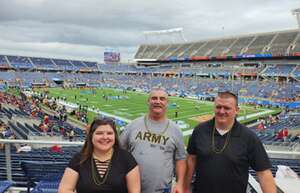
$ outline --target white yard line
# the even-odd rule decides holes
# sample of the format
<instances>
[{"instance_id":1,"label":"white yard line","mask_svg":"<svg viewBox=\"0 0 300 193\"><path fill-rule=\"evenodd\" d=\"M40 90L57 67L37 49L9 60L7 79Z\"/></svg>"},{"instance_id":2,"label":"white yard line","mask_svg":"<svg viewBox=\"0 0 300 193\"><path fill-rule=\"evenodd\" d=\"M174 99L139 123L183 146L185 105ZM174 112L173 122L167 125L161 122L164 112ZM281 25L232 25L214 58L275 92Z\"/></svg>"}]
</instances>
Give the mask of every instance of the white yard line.
<instances>
[{"instance_id":1,"label":"white yard line","mask_svg":"<svg viewBox=\"0 0 300 193\"><path fill-rule=\"evenodd\" d=\"M88 108L88 111L94 112L94 113L103 115L109 117L115 118L116 119L121 120L127 123L131 122L131 120L121 117L116 115L101 111L97 109L94 109ZM77 104L68 102L67 104L65 101L60 101L57 103L59 103L66 106L73 107L77 108L78 106Z\"/></svg>"}]
</instances>

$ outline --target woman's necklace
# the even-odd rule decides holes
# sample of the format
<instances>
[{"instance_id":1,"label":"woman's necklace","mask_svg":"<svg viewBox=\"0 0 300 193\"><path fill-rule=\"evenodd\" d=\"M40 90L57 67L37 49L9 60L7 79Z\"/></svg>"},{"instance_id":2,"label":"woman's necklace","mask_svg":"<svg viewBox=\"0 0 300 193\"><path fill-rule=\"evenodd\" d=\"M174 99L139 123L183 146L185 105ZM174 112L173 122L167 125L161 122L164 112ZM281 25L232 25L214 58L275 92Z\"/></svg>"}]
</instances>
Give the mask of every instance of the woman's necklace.
<instances>
[{"instance_id":1,"label":"woman's necklace","mask_svg":"<svg viewBox=\"0 0 300 193\"><path fill-rule=\"evenodd\" d=\"M148 132L150 132L150 130L147 123L147 115L144 116L144 121L145 127ZM165 128L163 129L161 133L159 133L159 135L163 135L167 130L169 126L169 120L166 121L168 121Z\"/></svg>"},{"instance_id":2,"label":"woman's necklace","mask_svg":"<svg viewBox=\"0 0 300 193\"><path fill-rule=\"evenodd\" d=\"M229 143L231 134L232 127L227 134L223 147L220 149L218 149L215 145L215 132L216 128L214 125L212 135L212 151L217 154L219 154L223 152Z\"/></svg>"},{"instance_id":3,"label":"woman's necklace","mask_svg":"<svg viewBox=\"0 0 300 193\"><path fill-rule=\"evenodd\" d=\"M113 153L114 152L112 148L112 151L108 166L107 170L106 170L105 174L102 179L99 178L99 174L96 166L95 165L93 156L91 159L91 163L92 177L95 184L99 186L103 185L106 181L109 173L110 173L111 166Z\"/></svg>"}]
</instances>

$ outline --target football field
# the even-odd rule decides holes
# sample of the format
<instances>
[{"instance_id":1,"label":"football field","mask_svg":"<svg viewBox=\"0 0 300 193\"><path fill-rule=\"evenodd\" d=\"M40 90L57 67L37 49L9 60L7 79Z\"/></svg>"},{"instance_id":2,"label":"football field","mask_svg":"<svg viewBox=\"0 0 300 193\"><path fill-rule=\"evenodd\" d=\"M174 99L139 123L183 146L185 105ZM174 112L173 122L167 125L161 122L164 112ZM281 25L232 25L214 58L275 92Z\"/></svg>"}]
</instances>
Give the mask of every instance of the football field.
<instances>
[{"instance_id":1,"label":"football field","mask_svg":"<svg viewBox=\"0 0 300 193\"><path fill-rule=\"evenodd\" d=\"M90 123L96 115L100 112L118 119L127 122L145 114L148 109L147 102L148 94L130 91L126 91L117 89L74 89L48 88L49 96L58 97L65 97L67 102L83 106L87 106L89 109L88 115L89 121ZM168 117L179 124L184 135L187 136L191 134L191 130L200 122L210 119L213 115L213 103L208 101L202 101L194 99L175 97L169 97L168 113ZM239 120L244 121L248 121L259 116L264 116L276 112L276 110L265 109L261 108L256 109L252 106L248 106L242 105L239 116Z\"/></svg>"}]
</instances>

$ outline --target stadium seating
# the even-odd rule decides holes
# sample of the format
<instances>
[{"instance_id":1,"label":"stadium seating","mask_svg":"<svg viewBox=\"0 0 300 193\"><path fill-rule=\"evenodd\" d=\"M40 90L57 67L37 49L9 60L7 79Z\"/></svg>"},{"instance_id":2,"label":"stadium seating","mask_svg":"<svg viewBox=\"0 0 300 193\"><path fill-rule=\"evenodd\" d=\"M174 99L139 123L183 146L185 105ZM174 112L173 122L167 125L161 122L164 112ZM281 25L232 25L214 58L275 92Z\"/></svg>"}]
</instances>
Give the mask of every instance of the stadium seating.
<instances>
[{"instance_id":1,"label":"stadium seating","mask_svg":"<svg viewBox=\"0 0 300 193\"><path fill-rule=\"evenodd\" d=\"M28 57L18 56L7 56L7 58L10 63L14 68L19 69L32 69L34 67L32 63L30 61Z\"/></svg>"},{"instance_id":2,"label":"stadium seating","mask_svg":"<svg viewBox=\"0 0 300 193\"><path fill-rule=\"evenodd\" d=\"M21 167L24 172L26 177L27 177L27 189L28 193L30 192L30 188L36 185L37 184L36 190L42 190L42 192L46 192L50 191L46 189L53 189L58 188L58 184L62 176L64 171L68 164L68 162L63 162L33 161L22 161L21 163Z\"/></svg>"},{"instance_id":3,"label":"stadium seating","mask_svg":"<svg viewBox=\"0 0 300 193\"><path fill-rule=\"evenodd\" d=\"M0 181L0 193L4 193L11 185L12 187L13 182L6 180L4 181Z\"/></svg>"},{"instance_id":4,"label":"stadium seating","mask_svg":"<svg viewBox=\"0 0 300 193\"><path fill-rule=\"evenodd\" d=\"M295 53L300 52L300 36L298 33L298 35L292 45L293 45L289 51L290 55L291 54Z\"/></svg>"},{"instance_id":5,"label":"stadium seating","mask_svg":"<svg viewBox=\"0 0 300 193\"><path fill-rule=\"evenodd\" d=\"M158 46L156 45L147 45L145 49L144 49L142 54L142 58L147 58L145 59L149 58L150 58L150 57L154 51Z\"/></svg>"},{"instance_id":6,"label":"stadium seating","mask_svg":"<svg viewBox=\"0 0 300 193\"><path fill-rule=\"evenodd\" d=\"M154 73L158 74L171 73L177 75L196 76L220 78L221 76L225 80L209 79L208 82L215 82L214 87L220 87L225 83L229 88L233 85L228 79L233 75L246 73L259 73L257 68L253 68L241 67L234 64L230 64L218 66L210 65L196 65L186 68L175 68L167 66L157 67L137 67L130 65L112 65L102 64L100 67L100 71L104 73L113 73L113 76L104 75L107 79L103 82L103 78L96 73L95 74L91 73L86 74L82 73L75 74L73 73L53 73L49 72L45 73L35 72L10 72L7 74L3 73L4 80L9 82L12 85L16 84L17 85L21 82L31 88L32 83L46 82L51 85L55 85L53 79L56 78L63 80L67 80L75 85L84 82L93 85L101 85L110 84L111 86L124 88L129 87L142 89L146 85L147 89L160 82L165 82L169 78L159 77L146 78L139 75L139 73L149 74L150 75ZM242 96L249 97L270 98L286 100L295 98L300 89L297 82L288 82L283 84L270 81L256 82L258 81L245 81L241 82L235 81L236 90L243 90ZM267 76L274 77L278 76L283 77L288 77L295 76L300 69L294 65L287 65L283 64L278 66L269 65L259 74L262 76ZM196 79L191 79L189 83L183 86L183 90L193 92L189 88L196 83L199 88L198 91L206 92L211 88L208 88L204 85L206 81L205 78L200 78L204 80L199 83ZM181 81L167 86L171 88L179 83L177 86L181 87ZM122 73L131 73L130 77ZM117 76L114 72L120 73ZM141 84L147 81L148 84ZM130 85L128 85L128 81L130 81ZM138 79L140 82L136 83ZM273 89L270 90L271 85Z\"/></svg>"},{"instance_id":7,"label":"stadium seating","mask_svg":"<svg viewBox=\"0 0 300 193\"><path fill-rule=\"evenodd\" d=\"M265 69L263 73L262 74L262 75L267 76L289 76L292 71L293 71L296 66L294 65L283 65L285 64L279 65L279 64L275 66L268 66L266 70Z\"/></svg>"},{"instance_id":8,"label":"stadium seating","mask_svg":"<svg viewBox=\"0 0 300 193\"><path fill-rule=\"evenodd\" d=\"M29 57L31 58L29 58L36 67L38 69L46 69L50 70L53 69L51 70L57 69L57 67L53 62L51 59L47 58Z\"/></svg>"},{"instance_id":9,"label":"stadium seating","mask_svg":"<svg viewBox=\"0 0 300 193\"><path fill-rule=\"evenodd\" d=\"M76 70L76 66L75 68L74 65L72 63L71 64L69 60L59 59L52 59L53 62L57 65L60 70L61 70L71 71Z\"/></svg>"},{"instance_id":10,"label":"stadium seating","mask_svg":"<svg viewBox=\"0 0 300 193\"><path fill-rule=\"evenodd\" d=\"M172 44L164 51L165 52L158 57L160 59L170 59L175 56L173 55L176 50L182 45L180 44ZM149 49L145 51L150 52L152 51ZM142 56L144 56L143 54Z\"/></svg>"},{"instance_id":11,"label":"stadium seating","mask_svg":"<svg viewBox=\"0 0 300 193\"><path fill-rule=\"evenodd\" d=\"M10 66L6 59L6 58L4 55L0 55L0 69L3 68L10 68Z\"/></svg>"},{"instance_id":12,"label":"stadium seating","mask_svg":"<svg viewBox=\"0 0 300 193\"><path fill-rule=\"evenodd\" d=\"M272 166L271 170L274 177L275 177L276 172L278 168L276 167L279 165L283 165L288 166L293 170L300 176L300 160L298 159L290 159L276 158L272 158L270 159ZM255 171L251 170L249 170L249 172L252 176L256 176L256 175Z\"/></svg>"},{"instance_id":13,"label":"stadium seating","mask_svg":"<svg viewBox=\"0 0 300 193\"><path fill-rule=\"evenodd\" d=\"M228 39L224 39L222 40L221 41L209 54L211 56L220 56L224 55L225 52L228 51L228 50L231 46L236 40L236 38L232 38Z\"/></svg>"},{"instance_id":14,"label":"stadium seating","mask_svg":"<svg viewBox=\"0 0 300 193\"><path fill-rule=\"evenodd\" d=\"M83 65L84 64L89 68L95 71L99 70L98 69L97 64L98 63L94 62L82 61Z\"/></svg>"},{"instance_id":15,"label":"stadium seating","mask_svg":"<svg viewBox=\"0 0 300 193\"><path fill-rule=\"evenodd\" d=\"M82 68L86 68L87 67L82 61L70 60L70 64L71 62L74 66L78 67L78 69Z\"/></svg>"},{"instance_id":16,"label":"stadium seating","mask_svg":"<svg viewBox=\"0 0 300 193\"><path fill-rule=\"evenodd\" d=\"M140 45L136 53L134 58L144 58L142 56L144 51L146 47L146 45L142 45L144 44Z\"/></svg>"},{"instance_id":17,"label":"stadium seating","mask_svg":"<svg viewBox=\"0 0 300 193\"><path fill-rule=\"evenodd\" d=\"M273 33L269 33L271 34L259 35L255 38L255 39L248 47L245 53L243 54L253 54L262 53L266 47L267 46L271 43L271 41L275 36L277 34Z\"/></svg>"},{"instance_id":18,"label":"stadium seating","mask_svg":"<svg viewBox=\"0 0 300 193\"><path fill-rule=\"evenodd\" d=\"M270 53L275 56L279 56L286 55L287 51L289 47L293 42L297 36L299 32L297 31L293 31L295 32L286 32L278 33L274 40L272 42L269 50L264 52L265 53Z\"/></svg>"},{"instance_id":19,"label":"stadium seating","mask_svg":"<svg viewBox=\"0 0 300 193\"><path fill-rule=\"evenodd\" d=\"M241 54L244 48L245 48L253 41L254 37L255 36L248 36L244 37L241 37L237 39L227 53L224 53L230 56L237 55L237 54Z\"/></svg>"},{"instance_id":20,"label":"stadium seating","mask_svg":"<svg viewBox=\"0 0 300 193\"><path fill-rule=\"evenodd\" d=\"M206 43L207 42L195 42L197 43L193 43L185 52L185 56L189 57L194 56L197 51L198 50L203 47Z\"/></svg>"},{"instance_id":21,"label":"stadium seating","mask_svg":"<svg viewBox=\"0 0 300 193\"><path fill-rule=\"evenodd\" d=\"M4 80L8 82L14 82L16 77L14 75L15 73L14 72L0 71L0 74L1 80Z\"/></svg>"},{"instance_id":22,"label":"stadium seating","mask_svg":"<svg viewBox=\"0 0 300 193\"><path fill-rule=\"evenodd\" d=\"M148 57L153 58L155 58L159 57L162 53L165 53L163 52L167 50L170 45L168 44L166 45L162 45L157 47L152 53L153 54Z\"/></svg>"},{"instance_id":23,"label":"stadium seating","mask_svg":"<svg viewBox=\"0 0 300 193\"><path fill-rule=\"evenodd\" d=\"M239 36L231 38L226 38L204 41L200 41L178 44L144 44L139 47L135 55L135 59L147 59L168 60L173 61L171 60L183 59L187 58L209 56L213 57L224 56L236 56L242 54L250 55L261 54L272 54L273 57L278 56L285 56L289 53L292 54L300 51L299 30L288 30L284 31L248 35Z\"/></svg>"},{"instance_id":24,"label":"stadium seating","mask_svg":"<svg viewBox=\"0 0 300 193\"><path fill-rule=\"evenodd\" d=\"M34 187L32 191L29 192L31 193L57 193L57 192L59 185L60 181L45 181L43 180L41 181Z\"/></svg>"},{"instance_id":25,"label":"stadium seating","mask_svg":"<svg viewBox=\"0 0 300 193\"><path fill-rule=\"evenodd\" d=\"M188 58L189 56L189 49L194 45L191 43L184 43L186 44L181 44L183 45L179 47L173 55L178 58Z\"/></svg>"},{"instance_id":26,"label":"stadium seating","mask_svg":"<svg viewBox=\"0 0 300 193\"><path fill-rule=\"evenodd\" d=\"M293 74L296 78L300 78L300 66L299 64L293 72Z\"/></svg>"},{"instance_id":27,"label":"stadium seating","mask_svg":"<svg viewBox=\"0 0 300 193\"><path fill-rule=\"evenodd\" d=\"M22 187L27 187L28 182L36 181L45 180L49 181L54 180L61 176L64 171L64 169L74 154L80 150L80 146L75 146L63 147L60 152L52 152L51 149L46 147L37 149L33 148L31 152L26 152L16 153L16 149L12 145L11 150L12 179L15 185ZM3 150L0 150L0 181L6 180L6 173L5 154Z\"/></svg>"},{"instance_id":28,"label":"stadium seating","mask_svg":"<svg viewBox=\"0 0 300 193\"><path fill-rule=\"evenodd\" d=\"M206 43L206 44L201 47L194 53L192 54L194 55L190 55L193 57L194 56L205 56L209 55L214 48L218 46L218 44L222 41L220 40L212 40L207 42Z\"/></svg>"},{"instance_id":29,"label":"stadium seating","mask_svg":"<svg viewBox=\"0 0 300 193\"><path fill-rule=\"evenodd\" d=\"M36 57L16 56L10 56L0 55L0 69L3 68L11 68L10 63L14 68L19 69L34 69L48 71L46 70L65 71L73 71L83 70L90 71L90 70L94 71L98 71L97 63L95 62L84 61L72 60L57 59L45 58Z\"/></svg>"}]
</instances>

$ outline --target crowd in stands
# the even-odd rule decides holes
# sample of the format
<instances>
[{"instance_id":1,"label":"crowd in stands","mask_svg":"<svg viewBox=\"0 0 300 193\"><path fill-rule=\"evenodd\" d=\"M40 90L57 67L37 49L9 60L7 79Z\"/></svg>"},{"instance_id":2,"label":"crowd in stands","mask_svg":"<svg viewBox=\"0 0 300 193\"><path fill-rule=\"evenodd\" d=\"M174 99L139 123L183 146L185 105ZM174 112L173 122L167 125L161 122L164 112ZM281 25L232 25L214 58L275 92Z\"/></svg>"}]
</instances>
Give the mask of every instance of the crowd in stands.
<instances>
[{"instance_id":1,"label":"crowd in stands","mask_svg":"<svg viewBox=\"0 0 300 193\"><path fill-rule=\"evenodd\" d=\"M80 104L78 108L79 109L77 109L70 113L72 114L70 115L74 114L78 121L79 120L82 122L87 124L88 122L87 111L88 113L87 107L82 107Z\"/></svg>"},{"instance_id":2,"label":"crowd in stands","mask_svg":"<svg viewBox=\"0 0 300 193\"><path fill-rule=\"evenodd\" d=\"M65 108L63 107L56 108L57 112L53 114L49 114L43 111L41 105L49 105L49 103L42 103L46 101L45 98L41 97L34 96L31 98L22 99L7 93L0 92L0 100L3 107L5 103L6 108L2 107L5 111L5 115L7 116L8 120L8 125L15 127L13 128L19 130L18 126L21 127L26 127L21 129L21 135L17 135L16 138L26 138L30 135L36 132L38 135L61 136L72 141L76 139L79 140L83 140L84 136L84 131L79 128L75 128L67 123L67 113ZM31 126L25 122L26 125L19 123L16 118L13 122L11 116L18 116L10 112L16 112L11 109L14 108L20 111L20 112L24 112L26 117L32 119L36 120L36 122L39 122L39 125ZM10 130L4 129L3 136L9 137ZM19 131L13 130L14 133ZM8 105L11 105L11 108Z\"/></svg>"},{"instance_id":3,"label":"crowd in stands","mask_svg":"<svg viewBox=\"0 0 300 193\"><path fill-rule=\"evenodd\" d=\"M57 86L53 79L58 79L64 82L64 84L73 87L83 83L87 86L100 87L131 88L146 91L150 88L159 84L167 88L169 92L184 92L188 95L195 95L203 97L203 95L210 97L208 93L213 92L218 89L228 90L233 88L238 91L240 97L266 99L275 102L294 102L300 100L300 89L298 81L276 81L272 79L256 80L248 80L237 77L237 80L231 81L232 73L242 74L246 68L237 68L236 64L227 65L193 65L189 67L172 66L150 67L138 67L130 65L104 65L99 65L100 69L104 74L94 73L87 73L49 72L14 72L10 71L0 72L0 76L5 82L11 86L15 86L30 87L34 84L40 83L50 87ZM263 76L290 76L291 73L298 73L299 65L293 64L294 65L283 64L279 65L268 65L259 72ZM166 76L166 73L172 73L170 77ZM250 70L259 69L255 67Z\"/></svg>"},{"instance_id":4,"label":"crowd in stands","mask_svg":"<svg viewBox=\"0 0 300 193\"><path fill-rule=\"evenodd\" d=\"M57 116L56 116L59 121L66 122L68 117L68 115L66 107L63 105L58 105L58 100L66 101L66 98L64 97L59 97L57 98L53 97L49 97L47 94L47 92L43 92L45 93L31 95L33 98L41 103L45 105L50 109L55 111ZM79 105L77 109L70 112L70 115L74 115L76 119L82 122L87 124L88 123L87 112L87 106L83 106Z\"/></svg>"},{"instance_id":5,"label":"crowd in stands","mask_svg":"<svg viewBox=\"0 0 300 193\"><path fill-rule=\"evenodd\" d=\"M283 111L279 114L274 116L270 115L266 117L258 119L257 124L256 126L252 127L264 143L269 144L273 142L289 142L294 143L292 142L299 143L300 141L300 114L295 114Z\"/></svg>"},{"instance_id":6,"label":"crowd in stands","mask_svg":"<svg viewBox=\"0 0 300 193\"><path fill-rule=\"evenodd\" d=\"M0 99L1 103L11 104L17 108L25 112L32 117L39 119L40 124L37 127L39 132L44 133L50 136L57 135L63 136L65 138L73 141L78 134L72 127L66 125L68 114L65 107L57 104L57 100L66 100L63 98L57 99L48 97L46 93L34 95L33 94L31 99L26 99L26 103L19 98L10 94L0 92ZM300 124L294 116L289 116L289 118L283 117L278 115L276 116L271 116L259 121L257 128L258 134L267 133L271 133L271 137L270 140L281 141L295 141L297 134L290 135L286 134L286 130L290 130L292 124L288 125L288 127L280 125L281 126L274 129L274 125L277 125L277 123L284 121L295 124L294 127ZM157 78L149 77L144 78L139 82L142 87L149 86L149 87L153 84L157 84L157 82L163 81L164 84L171 84L178 83L178 81L169 78L161 77L155 77ZM77 119L85 123L88 123L87 116L87 107L81 106L79 104L79 108L69 113ZM121 82L126 83L128 87L134 80L129 80L124 81L122 76L112 76L110 77L106 77L103 84L111 83L109 84L117 84ZM55 115L49 115L44 112L41 107L41 103L46 106L55 111ZM191 86L191 81L188 77L179 83L186 86ZM4 136L10 137L11 129L6 129L8 130L3 130ZM220 84L226 85L228 83L220 81ZM11 114L7 114L9 120L13 115ZM210 84L207 79L206 84ZM204 90L204 92L208 92L208 90ZM150 82L150 85L147 84Z\"/></svg>"}]
</instances>

